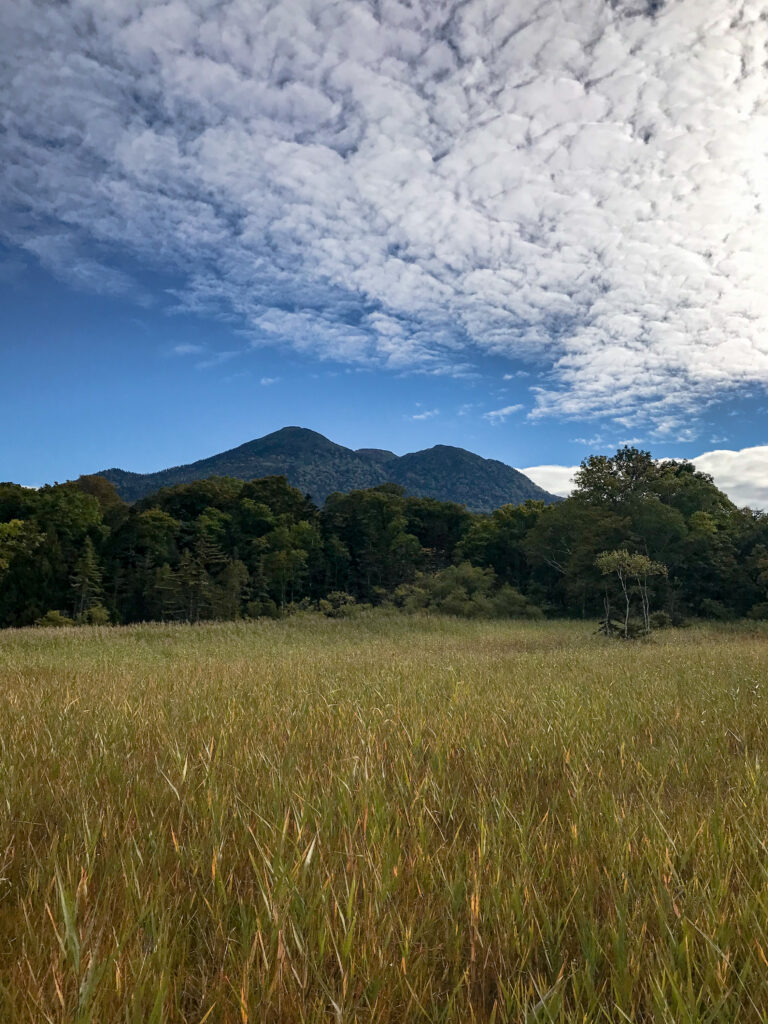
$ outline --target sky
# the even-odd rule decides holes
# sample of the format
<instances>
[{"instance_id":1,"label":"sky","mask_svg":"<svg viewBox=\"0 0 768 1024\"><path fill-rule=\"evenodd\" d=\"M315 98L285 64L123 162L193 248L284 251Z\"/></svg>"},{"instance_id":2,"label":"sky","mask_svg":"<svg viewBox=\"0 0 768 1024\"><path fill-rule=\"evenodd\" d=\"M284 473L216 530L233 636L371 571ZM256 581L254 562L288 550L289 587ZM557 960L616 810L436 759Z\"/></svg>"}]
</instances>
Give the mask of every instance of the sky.
<instances>
[{"instance_id":1,"label":"sky","mask_svg":"<svg viewBox=\"0 0 768 1024\"><path fill-rule=\"evenodd\" d=\"M386 447L399 453L452 443L527 470L536 481L562 494L581 458L632 443L660 457L691 458L740 503L768 509L768 175L768 16L760 0L63 0L17 0L0 8L0 476L33 486L115 466L145 472L201 458L287 425L307 426L349 447Z\"/></svg>"}]
</instances>

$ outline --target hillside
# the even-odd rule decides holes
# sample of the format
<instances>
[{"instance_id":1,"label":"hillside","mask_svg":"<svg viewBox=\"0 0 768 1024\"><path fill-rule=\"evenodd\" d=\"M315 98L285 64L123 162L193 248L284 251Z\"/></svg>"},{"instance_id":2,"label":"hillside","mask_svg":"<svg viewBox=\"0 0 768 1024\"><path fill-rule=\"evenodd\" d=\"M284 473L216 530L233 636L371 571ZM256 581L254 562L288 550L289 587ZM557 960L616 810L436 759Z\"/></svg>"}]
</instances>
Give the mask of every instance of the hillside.
<instances>
[{"instance_id":1,"label":"hillside","mask_svg":"<svg viewBox=\"0 0 768 1024\"><path fill-rule=\"evenodd\" d=\"M196 462L147 474L138 474L115 468L99 473L112 482L124 500L135 501L161 488L214 476L231 476L243 479L252 479L271 475L284 475L292 485L309 494L317 504L322 504L330 493L370 487L386 482L399 483L409 494L465 504L471 511L491 511L501 505L535 499L549 503L560 500L539 487L523 474L499 461L486 459L460 448L441 445L399 457L390 451L364 448L356 451L334 443L317 432L299 427L287 427L238 447Z\"/></svg>"}]
</instances>

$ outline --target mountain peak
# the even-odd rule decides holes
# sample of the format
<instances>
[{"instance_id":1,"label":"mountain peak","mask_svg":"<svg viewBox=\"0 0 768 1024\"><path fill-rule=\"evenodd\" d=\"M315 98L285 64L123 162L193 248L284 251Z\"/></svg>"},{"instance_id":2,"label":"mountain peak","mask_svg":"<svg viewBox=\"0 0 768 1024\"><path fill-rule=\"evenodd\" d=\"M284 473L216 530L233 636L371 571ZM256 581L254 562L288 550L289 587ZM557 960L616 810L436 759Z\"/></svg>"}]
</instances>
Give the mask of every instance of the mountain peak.
<instances>
[{"instance_id":1,"label":"mountain peak","mask_svg":"<svg viewBox=\"0 0 768 1024\"><path fill-rule=\"evenodd\" d=\"M215 476L228 476L248 480L266 476L284 475L290 484L311 495L315 502L322 504L330 493L371 487L388 482L400 484L408 494L462 503L473 511L489 511L504 504L521 502L531 498L551 502L560 500L540 488L520 472L496 460L487 459L461 448L439 445L399 457L389 450L361 448L355 451L333 442L318 432L300 426L287 426L235 448L190 464L148 474L136 474L117 469L104 470L101 474L112 482L123 498L133 502L161 488Z\"/></svg>"}]
</instances>

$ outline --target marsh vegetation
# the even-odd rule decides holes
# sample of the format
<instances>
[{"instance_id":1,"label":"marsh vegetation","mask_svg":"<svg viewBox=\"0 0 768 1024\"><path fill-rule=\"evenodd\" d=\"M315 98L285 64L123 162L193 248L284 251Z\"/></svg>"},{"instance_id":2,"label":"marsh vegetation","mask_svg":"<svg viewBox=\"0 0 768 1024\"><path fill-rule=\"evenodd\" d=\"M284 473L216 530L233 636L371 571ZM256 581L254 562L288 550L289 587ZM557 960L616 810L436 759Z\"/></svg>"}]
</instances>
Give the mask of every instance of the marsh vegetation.
<instances>
[{"instance_id":1,"label":"marsh vegetation","mask_svg":"<svg viewBox=\"0 0 768 1024\"><path fill-rule=\"evenodd\" d=\"M760 624L669 629L634 644L613 644L581 623L470 621L375 611L347 620L307 614L280 621L5 631L0 640L0 1020L17 1022L283 1022L762 1021L768 1005L768 698L768 635Z\"/></svg>"}]
</instances>

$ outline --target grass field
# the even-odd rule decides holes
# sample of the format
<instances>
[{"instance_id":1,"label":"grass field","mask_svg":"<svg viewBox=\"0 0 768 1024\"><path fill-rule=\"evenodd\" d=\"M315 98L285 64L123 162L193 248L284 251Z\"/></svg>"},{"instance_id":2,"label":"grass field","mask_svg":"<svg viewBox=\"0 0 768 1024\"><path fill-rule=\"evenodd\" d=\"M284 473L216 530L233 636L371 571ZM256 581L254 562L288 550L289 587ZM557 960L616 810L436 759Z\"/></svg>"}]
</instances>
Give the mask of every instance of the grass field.
<instances>
[{"instance_id":1,"label":"grass field","mask_svg":"<svg viewBox=\"0 0 768 1024\"><path fill-rule=\"evenodd\" d=\"M301 616L282 622L0 632L0 1022L44 1022L399 1022L767 1021L768 1013L768 635L757 627L700 628L662 633L645 643L607 642L579 623L475 623L371 614L353 622Z\"/></svg>"}]
</instances>

